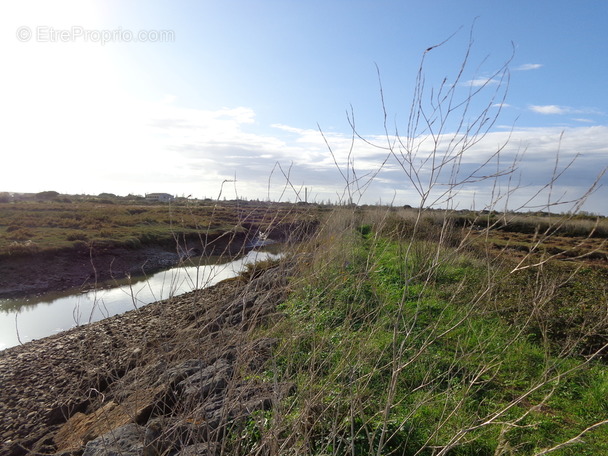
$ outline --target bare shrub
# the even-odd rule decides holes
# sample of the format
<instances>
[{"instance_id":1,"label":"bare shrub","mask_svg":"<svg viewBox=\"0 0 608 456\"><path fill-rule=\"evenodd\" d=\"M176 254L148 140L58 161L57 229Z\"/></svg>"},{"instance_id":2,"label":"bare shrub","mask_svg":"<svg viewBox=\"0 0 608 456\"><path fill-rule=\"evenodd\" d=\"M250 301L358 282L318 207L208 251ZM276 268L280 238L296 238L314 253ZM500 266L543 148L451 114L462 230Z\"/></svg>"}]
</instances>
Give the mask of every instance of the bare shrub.
<instances>
[{"instance_id":1,"label":"bare shrub","mask_svg":"<svg viewBox=\"0 0 608 456\"><path fill-rule=\"evenodd\" d=\"M590 448L604 448L608 444L598 429L606 423L600 403L590 398L604 387L580 393L587 383L601 384L606 367L598 361L607 349L606 318L601 304L588 313L577 311L577 301L565 303L563 293L580 274L579 267L557 274L549 265L554 256L540 256L534 244L522 261L514 260L508 247L497 251L489 242L491 233L518 223L512 215L496 213L493 208L519 190L511 185L501 194L497 189L491 205L483 211L462 216L452 207L456 197L468 184L501 179L515 172L517 163L500 167L502 145L473 172L462 164L468 150L481 141L495 123L508 83L508 62L489 78L501 83L472 89L460 99L457 92L471 48L455 78L432 90L426 86L421 64L405 135L386 130L386 144L373 144L388 153L383 165L391 160L399 166L405 179L420 196L419 209L376 208L363 211L346 207L331 212L307 248L299 274L291 284L294 292L282 308L288 316L270 332L281 340L269 368L275 381L294 381L297 392L272 411L272 416L248 450L257 454L403 454L407 455L486 454L544 454L582 443L582 436L589 436L594 442ZM354 168L354 145L349 152L347 169L341 169L348 203L359 198L369 182L356 178L365 174ZM573 214L551 217L533 230L546 241L558 233L573 232ZM590 399L586 412L569 396L574 390ZM552 415L571 422L567 428L556 429ZM545 189L554 186L563 172L558 169ZM568 335L555 333L559 328L570 327ZM353 137L368 143L353 127ZM548 201L548 209L562 203ZM340 161L327 143L336 164ZM426 209L441 204L444 210ZM589 347L582 358L581 345ZM475 114L471 107L482 106ZM421 146L430 141L430 150Z\"/></svg>"}]
</instances>

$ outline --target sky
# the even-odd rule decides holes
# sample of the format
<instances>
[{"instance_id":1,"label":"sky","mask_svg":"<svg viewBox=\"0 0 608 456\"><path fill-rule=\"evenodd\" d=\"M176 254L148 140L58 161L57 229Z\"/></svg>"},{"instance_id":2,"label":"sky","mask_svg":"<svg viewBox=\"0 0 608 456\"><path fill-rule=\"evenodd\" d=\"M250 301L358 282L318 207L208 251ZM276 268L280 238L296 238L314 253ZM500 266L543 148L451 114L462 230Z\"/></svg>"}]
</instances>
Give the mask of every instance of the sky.
<instances>
[{"instance_id":1,"label":"sky","mask_svg":"<svg viewBox=\"0 0 608 456\"><path fill-rule=\"evenodd\" d=\"M343 202L479 209L567 212L578 209L608 216L608 179L601 174L608 164L608 27L608 1L525 0L463 0L391 1L333 0L117 1L20 1L0 3L0 191L35 192L50 190L72 194L114 193L121 195L163 192L196 198L239 198L288 201Z\"/></svg>"}]
</instances>

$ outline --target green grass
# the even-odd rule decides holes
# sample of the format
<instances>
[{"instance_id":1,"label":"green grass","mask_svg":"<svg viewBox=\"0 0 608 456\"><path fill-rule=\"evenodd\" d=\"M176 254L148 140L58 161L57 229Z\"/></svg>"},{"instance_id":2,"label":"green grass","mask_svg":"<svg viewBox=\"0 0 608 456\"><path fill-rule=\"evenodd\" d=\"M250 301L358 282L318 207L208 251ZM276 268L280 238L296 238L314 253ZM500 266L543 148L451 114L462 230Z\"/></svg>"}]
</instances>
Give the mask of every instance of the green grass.
<instances>
[{"instance_id":1,"label":"green grass","mask_svg":"<svg viewBox=\"0 0 608 456\"><path fill-rule=\"evenodd\" d=\"M599 359L587 362L573 350L560 350L565 340L546 332L550 340L537 337L542 318L522 318L526 301L516 303L519 319L500 308L501 294L511 279L506 269L450 246L439 246L423 235L421 240L380 236L364 225L327 240L316 239L315 254L309 253L303 274L293 281L294 293L280 308L286 317L264 333L282 341L265 376L278 381L295 382L297 393L283 402L264 423L276 423L272 432L286 441L296 454L438 454L442 448L449 455L532 454L573 438L589 426L608 418L608 369ZM608 454L608 435L605 426L586 433L584 440L567 446L553 454ZM578 285L572 285L570 306L598 297L599 289L588 289L588 297ZM254 441L259 448L262 437Z\"/></svg>"}]
</instances>

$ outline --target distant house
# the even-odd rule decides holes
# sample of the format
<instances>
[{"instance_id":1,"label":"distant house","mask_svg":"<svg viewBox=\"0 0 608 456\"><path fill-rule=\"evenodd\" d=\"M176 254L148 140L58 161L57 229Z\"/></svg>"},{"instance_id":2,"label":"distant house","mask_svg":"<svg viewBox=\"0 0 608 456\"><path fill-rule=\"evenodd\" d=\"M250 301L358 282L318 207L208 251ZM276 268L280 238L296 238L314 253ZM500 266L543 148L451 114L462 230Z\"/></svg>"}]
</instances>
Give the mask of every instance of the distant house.
<instances>
[{"instance_id":1,"label":"distant house","mask_svg":"<svg viewBox=\"0 0 608 456\"><path fill-rule=\"evenodd\" d=\"M174 198L175 197L167 193L150 193L145 195L145 197L147 201L163 202L169 202L173 200Z\"/></svg>"}]
</instances>

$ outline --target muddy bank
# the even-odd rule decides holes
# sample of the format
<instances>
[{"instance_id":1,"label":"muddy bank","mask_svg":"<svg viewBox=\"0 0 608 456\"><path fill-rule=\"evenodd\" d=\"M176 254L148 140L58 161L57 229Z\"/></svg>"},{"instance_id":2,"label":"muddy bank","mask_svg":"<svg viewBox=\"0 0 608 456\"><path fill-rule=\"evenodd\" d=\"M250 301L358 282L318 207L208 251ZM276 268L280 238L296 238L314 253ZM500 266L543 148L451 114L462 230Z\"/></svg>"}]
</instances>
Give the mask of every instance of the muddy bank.
<instances>
[{"instance_id":1,"label":"muddy bank","mask_svg":"<svg viewBox=\"0 0 608 456\"><path fill-rule=\"evenodd\" d=\"M57 252L18 256L3 256L0 260L0 299L30 296L50 291L59 291L75 288L90 289L95 287L97 283L115 279L119 280L129 276L141 276L174 266L186 258L203 255L235 254L246 249L257 231L249 233L230 233L202 243L200 239L194 237L168 241L159 245L146 246L136 249L117 246L95 246L61 250Z\"/></svg>"},{"instance_id":2,"label":"muddy bank","mask_svg":"<svg viewBox=\"0 0 608 456\"><path fill-rule=\"evenodd\" d=\"M227 232L219 235L209 236L199 234L179 237L139 248L107 245L82 246L55 252L18 256L0 256L0 299L32 296L51 291L60 291L75 288L90 289L95 287L96 283L115 279L119 280L129 276L142 276L174 266L186 258L204 255L235 255L240 252L244 253L253 246L260 231L260 226L253 224L242 224L243 231ZM272 239L279 242L293 241L297 242L313 233L319 224L316 220L306 222L282 223L270 228L266 228L265 233Z\"/></svg>"},{"instance_id":3,"label":"muddy bank","mask_svg":"<svg viewBox=\"0 0 608 456\"><path fill-rule=\"evenodd\" d=\"M134 311L0 352L0 454L15 456L31 454L95 455L109 446L121 454L141 454L144 450L150 454L217 454L226 443L224 436L239 429L246 417L257 410L267 409L292 391L290 385L267 384L257 379L276 341L265 339L253 339L249 334L259 323L279 318L275 308L286 296L288 267L271 268L248 282L241 279L228 280L213 287L152 304Z\"/></svg>"},{"instance_id":4,"label":"muddy bank","mask_svg":"<svg viewBox=\"0 0 608 456\"><path fill-rule=\"evenodd\" d=\"M121 248L113 248L91 255L87 252L75 250L71 251L62 251L51 255L23 256L11 258L4 257L0 262L0 299L29 296L51 291L59 291L79 287L86 289L94 287L96 283L113 279L122 279L128 274L135 276L157 271L175 264L179 261L179 255L174 251L161 247L147 247L142 249L132 250Z\"/></svg>"}]
</instances>

